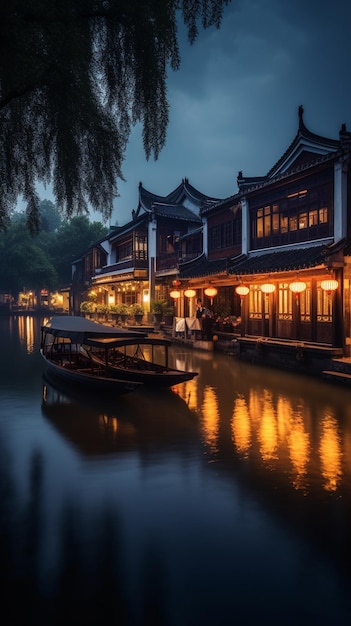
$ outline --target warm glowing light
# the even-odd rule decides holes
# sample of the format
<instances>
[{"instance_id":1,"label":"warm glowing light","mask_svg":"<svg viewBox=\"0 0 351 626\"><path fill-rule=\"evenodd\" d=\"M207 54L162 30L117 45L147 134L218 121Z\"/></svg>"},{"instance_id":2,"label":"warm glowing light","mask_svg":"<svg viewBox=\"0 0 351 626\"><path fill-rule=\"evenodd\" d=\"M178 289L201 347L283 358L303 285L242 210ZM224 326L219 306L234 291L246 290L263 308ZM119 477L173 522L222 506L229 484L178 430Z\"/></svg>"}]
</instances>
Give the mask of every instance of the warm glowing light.
<instances>
[{"instance_id":1,"label":"warm glowing light","mask_svg":"<svg viewBox=\"0 0 351 626\"><path fill-rule=\"evenodd\" d=\"M306 489L307 483L306 479L308 464L310 460L310 444L309 435L306 431L302 415L295 414L293 419L290 422L290 432L287 437L289 456L291 460L293 472L295 476L292 475L293 483L295 489L302 490Z\"/></svg>"},{"instance_id":2,"label":"warm glowing light","mask_svg":"<svg viewBox=\"0 0 351 626\"><path fill-rule=\"evenodd\" d=\"M196 293L196 291L192 289L188 289L184 291L184 295L188 298L190 298L195 297Z\"/></svg>"},{"instance_id":3,"label":"warm glowing light","mask_svg":"<svg viewBox=\"0 0 351 626\"><path fill-rule=\"evenodd\" d=\"M322 429L319 450L321 462L321 471L324 481L324 489L327 491L336 491L339 484L342 478L342 452L340 438L338 432L338 426L337 421L334 416L327 413L322 420Z\"/></svg>"},{"instance_id":4,"label":"warm glowing light","mask_svg":"<svg viewBox=\"0 0 351 626\"><path fill-rule=\"evenodd\" d=\"M170 293L170 297L175 300L179 298L180 298L181 294L180 291L176 290L172 290Z\"/></svg>"},{"instance_id":5,"label":"warm glowing light","mask_svg":"<svg viewBox=\"0 0 351 626\"><path fill-rule=\"evenodd\" d=\"M251 445L251 430L250 417L246 401L244 397L240 397L236 399L233 411L232 420L232 434L234 443L237 450L247 456Z\"/></svg>"},{"instance_id":6,"label":"warm glowing light","mask_svg":"<svg viewBox=\"0 0 351 626\"><path fill-rule=\"evenodd\" d=\"M204 390L204 398L202 408L203 419L202 424L203 433L205 442L211 448L212 452L217 452L219 429L220 415L219 411L217 394L213 387L207 386Z\"/></svg>"},{"instance_id":7,"label":"warm glowing light","mask_svg":"<svg viewBox=\"0 0 351 626\"><path fill-rule=\"evenodd\" d=\"M258 431L258 438L260 445L260 452L264 461L270 461L277 458L278 440L278 435L276 413L271 398L267 398L262 407L261 412L261 420Z\"/></svg>"},{"instance_id":8,"label":"warm glowing light","mask_svg":"<svg viewBox=\"0 0 351 626\"><path fill-rule=\"evenodd\" d=\"M249 287L246 287L248 286L242 284L242 285L237 286L235 289L235 291L241 298L245 296L249 293Z\"/></svg>"},{"instance_id":9,"label":"warm glowing light","mask_svg":"<svg viewBox=\"0 0 351 626\"><path fill-rule=\"evenodd\" d=\"M269 294L274 292L276 288L274 284L272 283L265 283L261 285L261 291L266 294Z\"/></svg>"},{"instance_id":10,"label":"warm glowing light","mask_svg":"<svg viewBox=\"0 0 351 626\"><path fill-rule=\"evenodd\" d=\"M217 295L218 291L215 287L209 287L204 290L205 295L211 298L211 299L215 297Z\"/></svg>"},{"instance_id":11,"label":"warm glowing light","mask_svg":"<svg viewBox=\"0 0 351 626\"><path fill-rule=\"evenodd\" d=\"M325 291L329 292L329 293L336 290L338 287L338 281L333 279L329 279L327 280L323 280L321 283L321 288Z\"/></svg>"},{"instance_id":12,"label":"warm glowing light","mask_svg":"<svg viewBox=\"0 0 351 626\"><path fill-rule=\"evenodd\" d=\"M306 283L302 281L295 281L289 285L290 290L294 293L297 294L301 293L306 290Z\"/></svg>"}]
</instances>

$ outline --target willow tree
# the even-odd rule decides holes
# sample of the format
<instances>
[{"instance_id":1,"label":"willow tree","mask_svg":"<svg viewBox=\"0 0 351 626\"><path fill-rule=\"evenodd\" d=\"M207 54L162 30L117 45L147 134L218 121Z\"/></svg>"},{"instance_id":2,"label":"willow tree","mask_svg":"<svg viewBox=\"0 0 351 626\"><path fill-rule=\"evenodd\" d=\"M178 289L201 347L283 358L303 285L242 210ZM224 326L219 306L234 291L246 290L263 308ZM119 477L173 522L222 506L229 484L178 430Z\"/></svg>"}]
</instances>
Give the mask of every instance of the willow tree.
<instances>
[{"instance_id":1,"label":"willow tree","mask_svg":"<svg viewBox=\"0 0 351 626\"><path fill-rule=\"evenodd\" d=\"M113 200L118 193L118 180L123 180L122 166L131 127L138 122L142 123L145 155L156 159L165 143L169 109L167 94L167 71L180 68L177 25L182 18L187 28L190 44L196 39L199 27L220 26L224 6L231 0L2 0L0 11L0 230L5 230L19 195L26 201L28 224L31 230L36 230L39 222L39 200L36 190L36 182L52 183L56 202L66 217L87 212L90 206L106 219L111 216Z\"/></svg>"}]
</instances>

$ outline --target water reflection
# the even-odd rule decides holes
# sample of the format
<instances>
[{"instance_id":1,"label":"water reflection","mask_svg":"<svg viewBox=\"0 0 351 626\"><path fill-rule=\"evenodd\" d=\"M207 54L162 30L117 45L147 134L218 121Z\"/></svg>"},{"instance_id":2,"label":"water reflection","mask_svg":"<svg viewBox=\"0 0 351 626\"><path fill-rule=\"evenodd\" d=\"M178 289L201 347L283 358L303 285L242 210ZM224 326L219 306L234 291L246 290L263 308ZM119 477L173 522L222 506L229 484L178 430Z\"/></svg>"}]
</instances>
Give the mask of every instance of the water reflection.
<instances>
[{"instance_id":1,"label":"water reflection","mask_svg":"<svg viewBox=\"0 0 351 626\"><path fill-rule=\"evenodd\" d=\"M293 416L291 423L291 432L287 434L287 442L289 449L289 454L292 465L292 481L293 485L296 489L307 490L307 468L310 457L310 442L308 434L305 429L302 414Z\"/></svg>"},{"instance_id":2,"label":"water reflection","mask_svg":"<svg viewBox=\"0 0 351 626\"><path fill-rule=\"evenodd\" d=\"M184 451L198 439L198 423L197 416L176 392L170 389L154 390L143 389L115 399L98 397L94 394L87 391L83 393L77 392L71 387L44 376L42 410L44 415L52 424L63 435L85 455L89 456L113 454L134 450L145 451L155 454L156 449L166 455L170 446L179 445L181 437Z\"/></svg>"},{"instance_id":3,"label":"water reflection","mask_svg":"<svg viewBox=\"0 0 351 626\"><path fill-rule=\"evenodd\" d=\"M28 354L32 353L34 349L34 318L30 316L21 315L23 316L18 316L18 327L19 337L22 343L25 345L27 353Z\"/></svg>"},{"instance_id":4,"label":"water reflection","mask_svg":"<svg viewBox=\"0 0 351 626\"><path fill-rule=\"evenodd\" d=\"M202 353L174 345L170 355L179 368L199 371L199 376L171 390L142 390L114 399L75 393L44 378L38 348L40 320L34 320L34 344L25 324L16 319L0 320L1 344L6 356L0 363L0 468L2 543L3 612L9 611L13 623L57 626L66 623L82 626L121 624L125 626L201 626L238 623L255 626L265 621L292 626L317 623L321 626L349 623L351 614L349 565L351 510L351 391L309 379L238 362L227 355Z\"/></svg>"},{"instance_id":5,"label":"water reflection","mask_svg":"<svg viewBox=\"0 0 351 626\"><path fill-rule=\"evenodd\" d=\"M225 355L216 355L216 367L208 357L190 352L186 356L191 367L200 371L198 379L191 381L191 386L179 386L179 392L184 398L188 398L192 408L198 414L202 430L202 440L206 443L211 454L228 458L228 440L221 437L221 433L227 432L227 423L230 427L230 434L234 455L261 465L269 472L275 471L280 478L288 479L292 488L306 493L321 488L326 492L337 491L349 485L351 458L351 390L336 388L317 380L262 369L253 365L241 364L237 366L235 361L230 362ZM222 376L217 372L225 372L225 384Z\"/></svg>"},{"instance_id":6,"label":"water reflection","mask_svg":"<svg viewBox=\"0 0 351 626\"><path fill-rule=\"evenodd\" d=\"M100 398L94 413L91 402L81 397L60 407L60 402L51 402L53 391L47 386L43 412L61 431L66 428L66 436L75 441L85 452L98 453L115 451L152 437L163 445L178 433L183 432L185 442L194 435L194 416L196 416L196 433L207 448L207 461L227 453L227 440L220 435L229 427L233 454L261 465L269 472L274 471L289 480L291 487L306 494L312 489L321 488L326 492L337 491L350 478L351 456L346 444L351 438L351 425L348 402L341 407L314 396L314 390L318 391L319 381L295 378L297 394L291 387L291 377L287 379L289 386L284 390L285 373L279 373L279 385L276 373L270 373L272 385L262 384L254 377L260 373L251 365L251 378L229 385L221 383L221 362L225 359L226 374L235 378L235 362L231 362L232 372L228 366L228 357L216 354L216 364L208 353L203 354L178 348L174 350L173 359L177 367L200 370L200 376L185 383L162 395L157 391L151 392L135 393L118 401L118 407L104 406ZM344 424L342 432L338 426L341 418ZM338 392L329 387L330 394ZM193 431L185 426L187 420ZM350 397L348 390L341 390L345 394ZM140 421L141 407L143 417Z\"/></svg>"},{"instance_id":7,"label":"water reflection","mask_svg":"<svg viewBox=\"0 0 351 626\"><path fill-rule=\"evenodd\" d=\"M203 403L201 408L202 416L203 416L202 423L203 433L205 442L213 453L217 452L218 450L217 444L219 427L219 421L220 417L219 412L217 396L215 389L207 385L204 390L204 394Z\"/></svg>"},{"instance_id":8,"label":"water reflection","mask_svg":"<svg viewBox=\"0 0 351 626\"><path fill-rule=\"evenodd\" d=\"M244 398L239 395L234 405L232 420L232 429L234 445L238 452L247 458L251 443L252 438L251 433L251 427L249 410Z\"/></svg>"},{"instance_id":9,"label":"water reflection","mask_svg":"<svg viewBox=\"0 0 351 626\"><path fill-rule=\"evenodd\" d=\"M321 462L321 473L324 480L324 488L328 491L336 491L342 479L342 465L341 461L342 451L341 453L342 447L338 431L337 422L334 416L329 414L322 417L319 451Z\"/></svg>"}]
</instances>

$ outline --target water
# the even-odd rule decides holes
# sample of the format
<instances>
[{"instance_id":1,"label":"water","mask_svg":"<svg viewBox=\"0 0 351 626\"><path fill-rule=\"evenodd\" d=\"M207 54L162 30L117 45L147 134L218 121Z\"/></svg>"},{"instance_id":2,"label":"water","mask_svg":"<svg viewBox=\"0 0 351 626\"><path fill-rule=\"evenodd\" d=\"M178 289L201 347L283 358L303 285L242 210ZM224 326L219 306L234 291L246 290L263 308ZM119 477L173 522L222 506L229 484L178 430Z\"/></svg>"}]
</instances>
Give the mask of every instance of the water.
<instances>
[{"instance_id":1,"label":"water","mask_svg":"<svg viewBox=\"0 0 351 626\"><path fill-rule=\"evenodd\" d=\"M112 401L66 394L46 383L38 349L40 320L29 318L0 318L0 423L1 557L3 624L50 626L65 624L78 626L109 625L215 626L232 624L339 625L350 623L351 431L351 391L316 380L235 361L222 353L211 354L174 346L171 359L178 367L195 369L201 373L194 380L163 392L137 391Z\"/></svg>"}]
</instances>

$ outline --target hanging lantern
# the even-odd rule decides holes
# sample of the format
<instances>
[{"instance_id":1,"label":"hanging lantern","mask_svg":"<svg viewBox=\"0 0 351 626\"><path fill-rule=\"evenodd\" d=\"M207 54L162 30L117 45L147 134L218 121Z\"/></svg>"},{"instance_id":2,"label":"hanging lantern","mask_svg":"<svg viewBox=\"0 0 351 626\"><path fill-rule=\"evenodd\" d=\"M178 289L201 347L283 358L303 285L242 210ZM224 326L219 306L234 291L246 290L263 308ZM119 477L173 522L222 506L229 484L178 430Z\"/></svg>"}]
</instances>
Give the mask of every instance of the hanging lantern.
<instances>
[{"instance_id":1,"label":"hanging lantern","mask_svg":"<svg viewBox=\"0 0 351 626\"><path fill-rule=\"evenodd\" d=\"M176 279L172 281L172 284L175 288L180 287L181 283L180 280Z\"/></svg>"},{"instance_id":2,"label":"hanging lantern","mask_svg":"<svg viewBox=\"0 0 351 626\"><path fill-rule=\"evenodd\" d=\"M176 290L172 290L170 293L170 297L174 300L175 300L179 299L181 295L180 291Z\"/></svg>"},{"instance_id":3,"label":"hanging lantern","mask_svg":"<svg viewBox=\"0 0 351 626\"><path fill-rule=\"evenodd\" d=\"M274 284L272 283L265 283L261 285L261 291L265 294L269 294L274 292L276 288Z\"/></svg>"},{"instance_id":4,"label":"hanging lantern","mask_svg":"<svg viewBox=\"0 0 351 626\"><path fill-rule=\"evenodd\" d=\"M188 298L190 298L195 297L196 293L196 291L192 289L188 289L184 291L184 295Z\"/></svg>"},{"instance_id":5,"label":"hanging lantern","mask_svg":"<svg viewBox=\"0 0 351 626\"><path fill-rule=\"evenodd\" d=\"M306 290L306 283L302 281L294 281L296 282L292 282L289 286L289 289L294 293L298 295L299 294Z\"/></svg>"},{"instance_id":6,"label":"hanging lantern","mask_svg":"<svg viewBox=\"0 0 351 626\"><path fill-rule=\"evenodd\" d=\"M241 298L245 297L249 292L249 287L243 284L241 284L235 288L235 291L240 297Z\"/></svg>"},{"instance_id":7,"label":"hanging lantern","mask_svg":"<svg viewBox=\"0 0 351 626\"><path fill-rule=\"evenodd\" d=\"M211 298L212 299L217 295L218 291L215 287L209 287L204 290L205 295Z\"/></svg>"},{"instance_id":8,"label":"hanging lantern","mask_svg":"<svg viewBox=\"0 0 351 626\"><path fill-rule=\"evenodd\" d=\"M217 295L218 291L215 287L209 287L204 290L205 295L210 298L211 307L213 304L213 298Z\"/></svg>"},{"instance_id":9,"label":"hanging lantern","mask_svg":"<svg viewBox=\"0 0 351 626\"><path fill-rule=\"evenodd\" d=\"M333 279L329 279L327 280L323 280L321 283L321 288L329 293L333 292L334 291L338 288L338 281Z\"/></svg>"}]
</instances>

